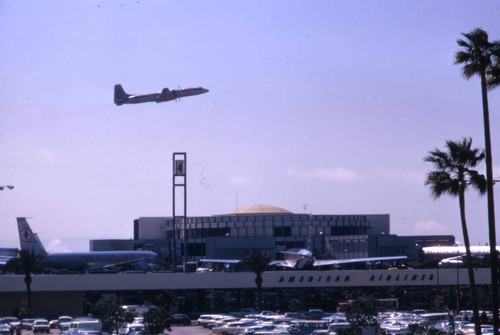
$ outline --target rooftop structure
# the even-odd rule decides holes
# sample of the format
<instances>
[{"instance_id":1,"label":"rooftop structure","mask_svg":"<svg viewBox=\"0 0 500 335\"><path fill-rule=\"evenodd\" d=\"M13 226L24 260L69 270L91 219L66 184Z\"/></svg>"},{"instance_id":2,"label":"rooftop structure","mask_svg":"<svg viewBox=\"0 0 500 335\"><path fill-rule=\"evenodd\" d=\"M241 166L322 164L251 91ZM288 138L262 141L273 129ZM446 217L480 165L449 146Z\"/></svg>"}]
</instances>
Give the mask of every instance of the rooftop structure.
<instances>
[{"instance_id":1,"label":"rooftop structure","mask_svg":"<svg viewBox=\"0 0 500 335\"><path fill-rule=\"evenodd\" d=\"M272 257L279 257L279 251L295 248L308 248L313 254L331 258L356 258L376 256L416 256L418 247L433 245L453 245L454 236L426 236L400 237L390 234L390 214L366 214L346 215L324 214L296 214L279 207L261 204L243 207L223 215L187 217L186 225L178 218L175 227L173 217L140 217L134 221L134 240L91 240L91 249L95 251L116 250L116 247L135 249L149 249L161 254L168 265L172 257L172 253L175 248L177 264L181 264L187 247L187 261L194 261L205 258L218 259L242 259L255 252L263 252ZM172 248L174 240L177 246Z\"/></svg>"}]
</instances>

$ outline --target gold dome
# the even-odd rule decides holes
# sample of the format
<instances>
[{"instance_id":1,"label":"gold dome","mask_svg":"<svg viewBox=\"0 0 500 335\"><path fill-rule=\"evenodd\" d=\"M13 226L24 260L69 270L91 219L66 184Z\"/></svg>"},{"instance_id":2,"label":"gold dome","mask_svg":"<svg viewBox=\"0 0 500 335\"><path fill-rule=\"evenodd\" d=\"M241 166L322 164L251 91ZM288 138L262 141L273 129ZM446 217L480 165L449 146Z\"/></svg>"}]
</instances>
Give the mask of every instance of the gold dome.
<instances>
[{"instance_id":1,"label":"gold dome","mask_svg":"<svg viewBox=\"0 0 500 335\"><path fill-rule=\"evenodd\" d=\"M229 213L228 212L229 215L244 214L293 214L293 213L285 209L279 207L268 205L253 205L249 206L243 207Z\"/></svg>"}]
</instances>

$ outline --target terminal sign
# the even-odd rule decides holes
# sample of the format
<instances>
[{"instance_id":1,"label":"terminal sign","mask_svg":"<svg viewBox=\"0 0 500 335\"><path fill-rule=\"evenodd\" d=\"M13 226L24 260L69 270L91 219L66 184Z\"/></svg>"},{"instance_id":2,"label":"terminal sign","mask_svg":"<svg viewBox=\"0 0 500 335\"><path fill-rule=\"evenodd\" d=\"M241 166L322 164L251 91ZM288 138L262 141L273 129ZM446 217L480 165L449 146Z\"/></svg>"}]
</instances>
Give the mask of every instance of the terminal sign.
<instances>
[{"instance_id":1,"label":"terminal sign","mask_svg":"<svg viewBox=\"0 0 500 335\"><path fill-rule=\"evenodd\" d=\"M175 162L175 166L174 175L177 176L184 176L185 174L185 161L183 160L176 160Z\"/></svg>"}]
</instances>

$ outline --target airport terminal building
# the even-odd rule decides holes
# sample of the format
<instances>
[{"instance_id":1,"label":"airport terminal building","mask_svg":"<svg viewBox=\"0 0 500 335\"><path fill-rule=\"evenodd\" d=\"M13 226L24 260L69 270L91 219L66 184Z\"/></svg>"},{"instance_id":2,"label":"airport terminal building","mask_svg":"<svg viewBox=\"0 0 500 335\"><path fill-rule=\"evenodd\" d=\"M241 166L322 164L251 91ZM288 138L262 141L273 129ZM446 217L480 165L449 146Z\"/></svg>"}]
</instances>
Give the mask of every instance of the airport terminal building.
<instances>
[{"instance_id":1,"label":"airport terminal building","mask_svg":"<svg viewBox=\"0 0 500 335\"><path fill-rule=\"evenodd\" d=\"M128 250L153 250L163 257L167 265L171 263L175 253L175 263L179 264L185 261L195 261L205 258L228 259L242 259L253 253L262 252L276 258L279 251L294 248L308 248L316 255L323 255L330 258L349 258L405 255L411 258L417 257L418 249L423 246L444 245L452 245L456 242L452 235L398 236L390 234L390 214L341 215L329 214L324 215L308 214L296 214L279 207L267 205L255 205L241 208L227 214L196 217L187 217L187 221L177 219L175 225L172 217L140 217L134 221L134 237L130 240L90 240L91 251Z\"/></svg>"}]
</instances>

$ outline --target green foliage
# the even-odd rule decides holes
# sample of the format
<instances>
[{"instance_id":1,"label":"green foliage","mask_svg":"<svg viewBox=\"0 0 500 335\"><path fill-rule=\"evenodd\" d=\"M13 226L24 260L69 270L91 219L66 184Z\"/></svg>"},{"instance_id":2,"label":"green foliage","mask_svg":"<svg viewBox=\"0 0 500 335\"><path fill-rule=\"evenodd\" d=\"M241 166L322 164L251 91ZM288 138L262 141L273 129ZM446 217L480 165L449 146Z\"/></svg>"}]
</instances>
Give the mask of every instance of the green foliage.
<instances>
[{"instance_id":1,"label":"green foliage","mask_svg":"<svg viewBox=\"0 0 500 335\"><path fill-rule=\"evenodd\" d=\"M465 212L465 191L469 185L476 189L481 195L486 193L487 187L486 177L473 169L486 158L483 150L471 147L472 143L472 138L465 138L460 141L455 142L448 140L446 143L447 149L446 153L437 149L430 152L423 160L434 164L436 170L429 173L427 177L426 184L431 186L432 192L435 198L439 198L443 194L448 194L459 198L459 203L461 222L464 241L469 279L471 290L472 307L475 321L475 328L476 332L480 332L477 295L473 269L472 256L470 250L470 243Z\"/></svg>"},{"instance_id":2,"label":"green foliage","mask_svg":"<svg viewBox=\"0 0 500 335\"><path fill-rule=\"evenodd\" d=\"M437 329L433 327L429 327L428 325L420 324L410 324L407 331L408 335L445 335L446 333L447 332L440 331Z\"/></svg>"},{"instance_id":3,"label":"green foliage","mask_svg":"<svg viewBox=\"0 0 500 335\"><path fill-rule=\"evenodd\" d=\"M171 318L173 313L169 307L165 306L166 307L160 307L150 308L148 312L144 314L145 334L154 335L161 334L164 332L164 328L171 332L170 325Z\"/></svg>"},{"instance_id":4,"label":"green foliage","mask_svg":"<svg viewBox=\"0 0 500 335\"><path fill-rule=\"evenodd\" d=\"M29 317L33 315L32 312L31 308L28 306L28 302L26 301L22 301L20 304L20 306L16 308L13 314L15 316L20 320L24 318Z\"/></svg>"},{"instance_id":5,"label":"green foliage","mask_svg":"<svg viewBox=\"0 0 500 335\"><path fill-rule=\"evenodd\" d=\"M486 179L484 175L478 173L474 168L485 159L485 154L481 149L471 147L472 143L472 138L465 138L456 142L449 140L446 142L447 152L436 149L430 152L423 160L431 163L435 166L436 170L429 173L425 182L426 185L430 185L435 198L439 198L443 194L448 194L455 197L464 192L469 185L478 190L480 194L486 193Z\"/></svg>"},{"instance_id":6,"label":"green foliage","mask_svg":"<svg viewBox=\"0 0 500 335\"><path fill-rule=\"evenodd\" d=\"M264 253L255 253L244 259L242 263L243 268L247 270L251 271L255 273L259 276L267 269L268 265L272 258L263 254Z\"/></svg>"},{"instance_id":7,"label":"green foliage","mask_svg":"<svg viewBox=\"0 0 500 335\"><path fill-rule=\"evenodd\" d=\"M11 272L24 275L24 281L26 285L27 297L27 301L28 307L31 311L31 284L32 280L31 273L39 273L41 270L40 262L43 258L37 255L33 250L18 250L19 257L11 258L7 263L2 269L2 273L7 273Z\"/></svg>"},{"instance_id":8,"label":"green foliage","mask_svg":"<svg viewBox=\"0 0 500 335\"><path fill-rule=\"evenodd\" d=\"M11 273L29 275L33 273L40 273L41 269L40 262L42 258L36 255L34 251L22 250L18 250L19 257L11 258L7 263L2 269L2 273Z\"/></svg>"},{"instance_id":9,"label":"green foliage","mask_svg":"<svg viewBox=\"0 0 500 335\"><path fill-rule=\"evenodd\" d=\"M487 84L489 88L494 88L500 85L500 41L496 41L490 42L487 32L480 28L476 28L468 33L462 33L463 39L457 40L457 44L462 48L455 55L455 65L463 65L462 72L465 78L468 79L475 75L484 76Z\"/></svg>"},{"instance_id":10,"label":"green foliage","mask_svg":"<svg viewBox=\"0 0 500 335\"><path fill-rule=\"evenodd\" d=\"M377 313L375 299L370 296L362 296L348 304L346 308L346 320L350 323L353 330L357 330L363 327L370 326L374 326L378 325L377 317Z\"/></svg>"},{"instance_id":11,"label":"green foliage","mask_svg":"<svg viewBox=\"0 0 500 335\"><path fill-rule=\"evenodd\" d=\"M134 316L129 312L123 309L118 302L117 298L114 296L112 297L104 297L99 300L96 304L94 310L94 314L99 317L102 323L103 332L104 331L111 333L116 332L117 335L119 328L126 325L134 320Z\"/></svg>"},{"instance_id":12,"label":"green foliage","mask_svg":"<svg viewBox=\"0 0 500 335\"><path fill-rule=\"evenodd\" d=\"M295 312L302 311L305 309L305 306L302 300L296 297L291 299L288 302L288 310Z\"/></svg>"}]
</instances>

